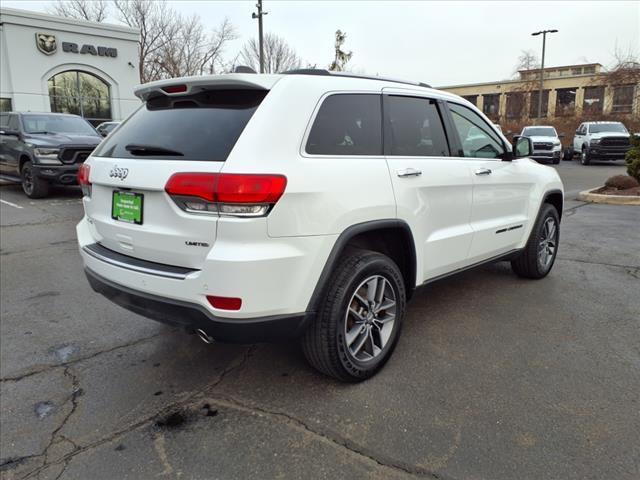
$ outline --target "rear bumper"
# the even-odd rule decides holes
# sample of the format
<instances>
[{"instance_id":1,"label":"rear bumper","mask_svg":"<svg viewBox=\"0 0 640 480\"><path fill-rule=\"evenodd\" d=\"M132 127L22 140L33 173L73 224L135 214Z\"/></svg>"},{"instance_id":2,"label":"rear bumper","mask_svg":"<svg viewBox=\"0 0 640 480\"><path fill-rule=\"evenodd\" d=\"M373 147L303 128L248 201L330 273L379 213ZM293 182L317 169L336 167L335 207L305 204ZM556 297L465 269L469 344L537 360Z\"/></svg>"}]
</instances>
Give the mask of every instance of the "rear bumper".
<instances>
[{"instance_id":1,"label":"rear bumper","mask_svg":"<svg viewBox=\"0 0 640 480\"><path fill-rule=\"evenodd\" d=\"M46 180L52 183L67 185L72 185L77 184L77 173L79 168L79 164L67 165L62 166L56 165L43 165L33 164L33 173L38 177Z\"/></svg>"},{"instance_id":2,"label":"rear bumper","mask_svg":"<svg viewBox=\"0 0 640 480\"><path fill-rule=\"evenodd\" d=\"M92 289L125 309L159 322L192 330L201 329L216 340L231 343L244 343L275 342L293 338L301 335L305 328L313 318L313 313L278 315L260 318L243 319L218 317L209 312L200 305L162 297L131 289L108 280L85 267L85 272Z\"/></svg>"}]
</instances>

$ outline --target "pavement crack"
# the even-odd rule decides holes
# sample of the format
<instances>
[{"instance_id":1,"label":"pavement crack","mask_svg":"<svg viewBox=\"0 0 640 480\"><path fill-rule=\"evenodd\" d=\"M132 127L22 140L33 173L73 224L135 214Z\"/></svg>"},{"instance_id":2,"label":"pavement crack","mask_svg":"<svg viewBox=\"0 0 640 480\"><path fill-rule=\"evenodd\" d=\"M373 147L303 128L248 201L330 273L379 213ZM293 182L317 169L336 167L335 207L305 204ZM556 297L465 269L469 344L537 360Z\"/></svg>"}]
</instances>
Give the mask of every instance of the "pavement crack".
<instances>
[{"instance_id":1,"label":"pavement crack","mask_svg":"<svg viewBox=\"0 0 640 480\"><path fill-rule=\"evenodd\" d=\"M311 426L303 420L288 413L247 403L229 395L216 395L206 398L212 403L221 407L255 415L264 416L284 422L296 429L311 435L319 441L344 450L349 454L355 456L368 463L372 463L380 467L392 470L395 472L425 478L443 480L443 476L427 469L382 455L341 435L334 432L324 431Z\"/></svg>"},{"instance_id":2,"label":"pavement crack","mask_svg":"<svg viewBox=\"0 0 640 480\"><path fill-rule=\"evenodd\" d=\"M128 343L119 345L95 352L91 354L68 361L63 363L50 365L41 365L18 375L0 378L0 383L9 382L17 382L29 377L60 368L64 368L82 362L89 360L101 355L111 353L118 350L132 347L162 335L162 333L158 333L150 336L141 338Z\"/></svg>"},{"instance_id":3,"label":"pavement crack","mask_svg":"<svg viewBox=\"0 0 640 480\"><path fill-rule=\"evenodd\" d=\"M620 268L626 269L629 274L635 278L639 278L640 266L628 265L618 264L614 263L600 262L593 261L574 258L570 258L559 256L557 260L574 262L595 265L607 266L611 267Z\"/></svg>"},{"instance_id":4,"label":"pavement crack","mask_svg":"<svg viewBox=\"0 0 640 480\"><path fill-rule=\"evenodd\" d=\"M27 459L44 457L43 464L23 476L21 480L25 480L37 476L44 470L50 467L63 464L62 474L75 456L95 449L107 443L112 442L129 433L143 427L154 424L157 420L179 409L198 404L206 396L206 392L219 385L231 373L244 367L256 349L256 345L250 345L237 362L233 362L222 371L216 380L206 385L202 388L188 395L184 398L168 405L153 414L149 415L89 444L80 445L59 434L59 433L75 412L77 408L77 399L83 391L79 390L71 395L72 409L62 422L53 432L49 443L42 454L29 457L8 460L6 470L18 465ZM57 443L56 438L60 441L67 440L74 446L73 450L55 461L49 462L47 458L49 449ZM65 370L65 375L72 378L73 389L78 386L76 377L71 374L68 365Z\"/></svg>"},{"instance_id":5,"label":"pavement crack","mask_svg":"<svg viewBox=\"0 0 640 480\"><path fill-rule=\"evenodd\" d=\"M590 204L590 202L584 202L584 203L565 209L563 213L563 216L568 217L574 215L578 209Z\"/></svg>"}]
</instances>

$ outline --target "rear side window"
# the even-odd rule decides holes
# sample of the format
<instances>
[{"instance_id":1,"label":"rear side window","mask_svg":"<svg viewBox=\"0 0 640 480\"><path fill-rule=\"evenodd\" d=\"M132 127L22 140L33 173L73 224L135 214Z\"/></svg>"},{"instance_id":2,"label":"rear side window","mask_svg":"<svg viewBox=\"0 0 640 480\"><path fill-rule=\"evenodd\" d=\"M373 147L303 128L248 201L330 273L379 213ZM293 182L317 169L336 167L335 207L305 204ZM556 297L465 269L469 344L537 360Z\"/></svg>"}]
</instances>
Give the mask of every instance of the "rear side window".
<instances>
[{"instance_id":1,"label":"rear side window","mask_svg":"<svg viewBox=\"0 0 640 480\"><path fill-rule=\"evenodd\" d=\"M162 95L150 99L115 131L102 142L93 155L101 157L184 160L225 161L252 116L266 95L267 91L247 90L210 90L191 95L174 97Z\"/></svg>"},{"instance_id":2,"label":"rear side window","mask_svg":"<svg viewBox=\"0 0 640 480\"><path fill-rule=\"evenodd\" d=\"M310 154L331 155L382 155L381 98L376 94L334 94L325 99L319 110L309 135L305 151Z\"/></svg>"},{"instance_id":3,"label":"rear side window","mask_svg":"<svg viewBox=\"0 0 640 480\"><path fill-rule=\"evenodd\" d=\"M388 96L385 100L385 115L387 119L387 123L389 146L389 155L396 156L449 156L449 150L441 118L435 101L426 98L403 96Z\"/></svg>"}]
</instances>

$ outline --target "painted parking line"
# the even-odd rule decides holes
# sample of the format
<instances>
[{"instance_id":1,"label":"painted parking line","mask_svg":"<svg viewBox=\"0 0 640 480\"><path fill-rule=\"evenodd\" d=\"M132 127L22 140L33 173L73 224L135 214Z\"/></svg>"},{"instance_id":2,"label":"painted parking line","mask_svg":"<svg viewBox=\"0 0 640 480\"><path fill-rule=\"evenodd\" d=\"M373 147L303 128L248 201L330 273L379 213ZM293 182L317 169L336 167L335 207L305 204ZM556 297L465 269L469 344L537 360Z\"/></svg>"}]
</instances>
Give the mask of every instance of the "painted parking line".
<instances>
[{"instance_id":1,"label":"painted parking line","mask_svg":"<svg viewBox=\"0 0 640 480\"><path fill-rule=\"evenodd\" d=\"M1 199L0 198L0 203L2 203L13 207L18 209L22 209L23 207L14 203Z\"/></svg>"}]
</instances>

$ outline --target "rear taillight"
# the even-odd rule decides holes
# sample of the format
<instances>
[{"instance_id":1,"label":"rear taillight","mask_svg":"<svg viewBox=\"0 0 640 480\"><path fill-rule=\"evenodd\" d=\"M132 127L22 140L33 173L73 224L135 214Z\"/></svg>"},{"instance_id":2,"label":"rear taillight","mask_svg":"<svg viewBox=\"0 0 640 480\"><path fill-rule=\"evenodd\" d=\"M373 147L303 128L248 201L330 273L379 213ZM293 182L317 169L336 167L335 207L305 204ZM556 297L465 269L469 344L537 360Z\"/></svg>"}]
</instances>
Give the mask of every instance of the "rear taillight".
<instances>
[{"instance_id":1,"label":"rear taillight","mask_svg":"<svg viewBox=\"0 0 640 480\"><path fill-rule=\"evenodd\" d=\"M89 180L90 172L90 165L84 163L80 165L77 175L77 179L78 183L81 187L84 196L91 197L91 184Z\"/></svg>"},{"instance_id":2,"label":"rear taillight","mask_svg":"<svg viewBox=\"0 0 640 480\"><path fill-rule=\"evenodd\" d=\"M266 174L226 174L204 173L177 173L170 178L165 187L166 191L180 208L191 213L201 213L248 217L266 216L285 191L287 181L285 176Z\"/></svg>"}]
</instances>

